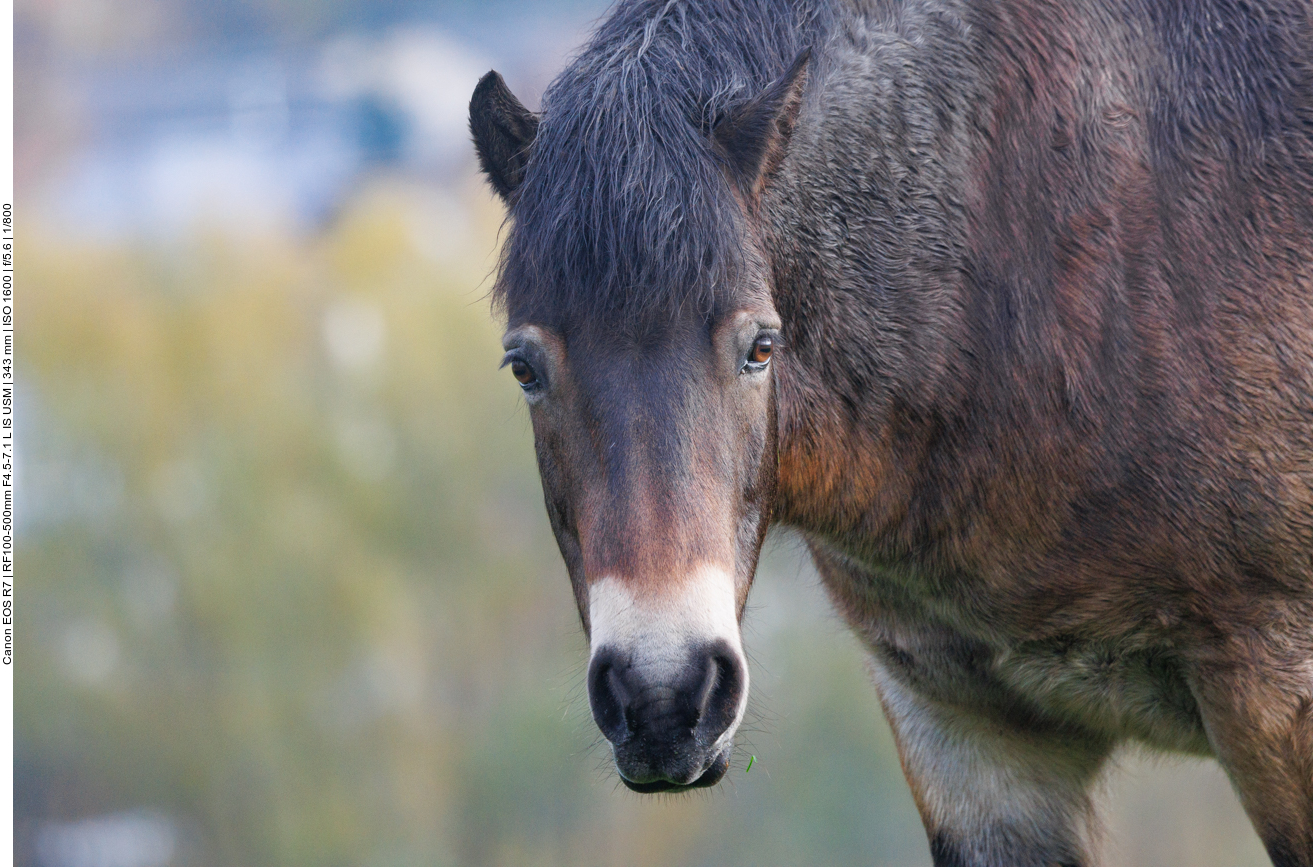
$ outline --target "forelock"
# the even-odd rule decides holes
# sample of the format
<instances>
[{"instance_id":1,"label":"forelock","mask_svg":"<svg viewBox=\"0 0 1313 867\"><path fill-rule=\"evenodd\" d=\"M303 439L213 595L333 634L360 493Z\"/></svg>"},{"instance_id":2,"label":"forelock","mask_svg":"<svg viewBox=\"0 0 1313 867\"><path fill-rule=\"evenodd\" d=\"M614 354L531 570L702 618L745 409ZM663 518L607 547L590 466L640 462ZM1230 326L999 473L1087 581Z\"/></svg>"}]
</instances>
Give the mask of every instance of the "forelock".
<instances>
[{"instance_id":1,"label":"forelock","mask_svg":"<svg viewBox=\"0 0 1313 867\"><path fill-rule=\"evenodd\" d=\"M524 181L511 205L511 227L494 298L510 313L569 322L581 317L640 316L677 312L691 304L708 311L731 290L743 264L741 213L710 143L714 124L729 108L767 86L800 51L816 12L788 0L648 0L621 4L544 96L541 122Z\"/></svg>"}]
</instances>

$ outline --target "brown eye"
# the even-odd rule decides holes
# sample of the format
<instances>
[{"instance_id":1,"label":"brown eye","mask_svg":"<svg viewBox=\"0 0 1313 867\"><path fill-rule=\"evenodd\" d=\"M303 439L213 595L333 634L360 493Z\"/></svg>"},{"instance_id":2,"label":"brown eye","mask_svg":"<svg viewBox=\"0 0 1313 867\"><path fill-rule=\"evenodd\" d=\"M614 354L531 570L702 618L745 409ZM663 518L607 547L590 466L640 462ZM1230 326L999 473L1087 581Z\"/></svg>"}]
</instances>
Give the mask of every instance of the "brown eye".
<instances>
[{"instance_id":1,"label":"brown eye","mask_svg":"<svg viewBox=\"0 0 1313 867\"><path fill-rule=\"evenodd\" d=\"M769 361L773 348L773 341L771 337L763 335L758 337L754 343L751 350L748 355L748 361L753 364L762 365Z\"/></svg>"},{"instance_id":2,"label":"brown eye","mask_svg":"<svg viewBox=\"0 0 1313 867\"><path fill-rule=\"evenodd\" d=\"M530 365L522 359L517 358L512 360L510 365L512 373L516 380L523 386L527 387L533 385L537 379L536 373Z\"/></svg>"}]
</instances>

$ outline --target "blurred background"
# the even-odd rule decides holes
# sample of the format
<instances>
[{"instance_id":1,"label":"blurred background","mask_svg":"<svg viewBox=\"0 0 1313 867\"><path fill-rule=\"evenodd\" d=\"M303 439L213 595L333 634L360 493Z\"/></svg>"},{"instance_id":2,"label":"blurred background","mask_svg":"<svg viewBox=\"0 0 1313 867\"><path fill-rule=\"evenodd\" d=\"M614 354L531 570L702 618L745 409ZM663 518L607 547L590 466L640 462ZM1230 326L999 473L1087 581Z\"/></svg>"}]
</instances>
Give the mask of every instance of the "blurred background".
<instances>
[{"instance_id":1,"label":"blurred background","mask_svg":"<svg viewBox=\"0 0 1313 867\"><path fill-rule=\"evenodd\" d=\"M15 92L19 291L19 637L15 718L17 863L39 867L527 865L929 865L927 846L856 644L831 614L796 539L771 539L744 628L752 660L753 706L730 777L711 792L644 799L620 787L590 717L582 684L586 652L566 577L543 513L527 417L510 374L499 372L499 330L486 301L502 212L475 173L464 113L476 78L496 66L530 107L605 7L588 0L16 0ZM1110 779L1110 826L1120 865L1226 867L1269 863L1215 765L1124 756Z\"/></svg>"}]
</instances>

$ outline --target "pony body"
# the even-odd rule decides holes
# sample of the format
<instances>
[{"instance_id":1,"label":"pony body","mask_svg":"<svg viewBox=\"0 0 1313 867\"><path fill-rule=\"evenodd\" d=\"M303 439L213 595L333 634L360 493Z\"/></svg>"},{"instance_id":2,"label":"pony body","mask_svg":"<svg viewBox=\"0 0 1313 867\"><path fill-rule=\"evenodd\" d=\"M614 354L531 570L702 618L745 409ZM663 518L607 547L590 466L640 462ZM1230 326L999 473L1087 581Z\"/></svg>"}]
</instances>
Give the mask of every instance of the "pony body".
<instances>
[{"instance_id":1,"label":"pony body","mask_svg":"<svg viewBox=\"0 0 1313 867\"><path fill-rule=\"evenodd\" d=\"M1313 54L1313 10L1306 2L992 2L788 3L777 0L622 3L548 93L534 134L502 134L538 121L486 78L471 107L476 143L490 176L519 160L519 179L501 187L513 220L496 293L509 324L508 348L544 373L530 399L547 503L588 629L594 587L626 586L626 605L678 635L696 597L740 616L766 526L785 523L804 534L834 603L866 645L937 865L1102 864L1093 786L1112 749L1125 740L1219 759L1277 865L1313 865ZM621 756L641 740L651 786L707 785L747 689L735 625L718 614L696 653L645 628L589 675L595 715ZM673 709L655 729L639 711L651 690L669 690ZM671 673L656 676L633 660L664 640ZM662 777L666 752L692 770Z\"/></svg>"}]
</instances>

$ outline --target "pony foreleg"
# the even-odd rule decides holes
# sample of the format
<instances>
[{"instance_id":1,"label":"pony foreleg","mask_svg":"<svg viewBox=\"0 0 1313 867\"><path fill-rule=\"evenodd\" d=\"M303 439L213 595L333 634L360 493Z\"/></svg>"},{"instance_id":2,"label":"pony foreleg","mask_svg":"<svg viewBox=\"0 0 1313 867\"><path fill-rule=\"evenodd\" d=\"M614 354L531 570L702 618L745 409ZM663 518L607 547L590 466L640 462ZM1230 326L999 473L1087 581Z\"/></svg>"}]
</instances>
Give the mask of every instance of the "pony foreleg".
<instances>
[{"instance_id":1,"label":"pony foreleg","mask_svg":"<svg viewBox=\"0 0 1313 867\"><path fill-rule=\"evenodd\" d=\"M1199 665L1191 674L1190 681L1214 752L1234 782L1242 802L1276 867L1313 867L1313 660L1301 664L1287 661L1262 663L1250 652L1243 663Z\"/></svg>"},{"instance_id":2,"label":"pony foreleg","mask_svg":"<svg viewBox=\"0 0 1313 867\"><path fill-rule=\"evenodd\" d=\"M874 661L877 689L896 738L902 764L927 831L935 867L1093 867L1100 864L1100 832L1091 790L1112 745L1103 740L1041 724L1027 725L1011 719L954 706L924 695L898 676L895 665L877 657Z\"/></svg>"}]
</instances>

